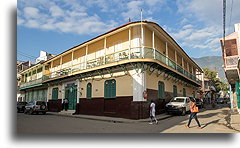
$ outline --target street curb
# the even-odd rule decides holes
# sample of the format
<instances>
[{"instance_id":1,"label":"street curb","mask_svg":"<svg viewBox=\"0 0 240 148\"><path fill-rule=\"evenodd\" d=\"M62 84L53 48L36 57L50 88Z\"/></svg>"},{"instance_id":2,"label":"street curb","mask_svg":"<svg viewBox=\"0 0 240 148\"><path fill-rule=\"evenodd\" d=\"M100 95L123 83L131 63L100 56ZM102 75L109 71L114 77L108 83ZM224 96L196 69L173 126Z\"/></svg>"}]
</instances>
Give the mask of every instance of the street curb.
<instances>
[{"instance_id":1,"label":"street curb","mask_svg":"<svg viewBox=\"0 0 240 148\"><path fill-rule=\"evenodd\" d=\"M58 113L48 112L46 113L50 115L61 116L67 117L78 118L91 120L100 121L110 122L117 123L134 123L145 122L149 122L150 120L146 119L140 120L142 119L138 120L124 119L122 119L126 121L122 121L120 118L119 120L115 118L113 119L103 119L91 117L86 117L74 115L60 114ZM158 121L166 119L172 117L172 115L169 115L161 118L157 118Z\"/></svg>"}]
</instances>

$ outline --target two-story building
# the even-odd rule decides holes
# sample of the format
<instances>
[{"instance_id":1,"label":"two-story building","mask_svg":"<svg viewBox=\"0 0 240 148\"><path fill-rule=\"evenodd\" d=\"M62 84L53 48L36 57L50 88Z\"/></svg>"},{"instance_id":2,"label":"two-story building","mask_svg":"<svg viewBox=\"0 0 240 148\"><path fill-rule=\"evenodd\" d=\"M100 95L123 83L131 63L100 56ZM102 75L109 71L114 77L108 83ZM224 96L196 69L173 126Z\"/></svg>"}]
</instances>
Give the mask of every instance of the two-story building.
<instances>
[{"instance_id":1,"label":"two-story building","mask_svg":"<svg viewBox=\"0 0 240 148\"><path fill-rule=\"evenodd\" d=\"M48 102L48 107L50 111L61 111L62 102L65 97L69 100L69 110L73 110L77 114L82 114L119 117L135 119L146 118L149 116L149 101L152 100L156 101L157 113L163 112L165 103L175 96L195 96L197 88L201 87L201 82L196 76L201 74L203 71L184 51L171 36L156 23L144 21L140 22L130 22L105 33L70 49L22 73L23 82L22 89L31 88L28 96L35 95L30 91L39 90L44 90L44 96Z\"/></svg>"},{"instance_id":2,"label":"two-story building","mask_svg":"<svg viewBox=\"0 0 240 148\"><path fill-rule=\"evenodd\" d=\"M240 97L239 70L238 66L240 54L240 22L239 24L235 24L235 32L224 37L220 39L222 48L222 54L224 62L224 66L225 74L229 84L230 84L230 96L231 100L232 108L236 108L240 106Z\"/></svg>"}]
</instances>

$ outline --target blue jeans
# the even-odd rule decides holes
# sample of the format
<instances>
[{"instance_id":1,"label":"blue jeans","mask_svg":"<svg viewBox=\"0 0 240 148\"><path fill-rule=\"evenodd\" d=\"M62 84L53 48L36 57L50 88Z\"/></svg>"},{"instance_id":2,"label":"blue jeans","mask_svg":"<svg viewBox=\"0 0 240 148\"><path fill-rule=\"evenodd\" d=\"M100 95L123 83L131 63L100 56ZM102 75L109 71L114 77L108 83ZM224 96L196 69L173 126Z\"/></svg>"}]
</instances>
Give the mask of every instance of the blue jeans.
<instances>
[{"instance_id":1,"label":"blue jeans","mask_svg":"<svg viewBox=\"0 0 240 148\"><path fill-rule=\"evenodd\" d=\"M201 126L199 122L197 117L197 113L193 113L191 112L188 124L189 127L191 122L191 121L194 117L199 127L201 127Z\"/></svg>"}]
</instances>

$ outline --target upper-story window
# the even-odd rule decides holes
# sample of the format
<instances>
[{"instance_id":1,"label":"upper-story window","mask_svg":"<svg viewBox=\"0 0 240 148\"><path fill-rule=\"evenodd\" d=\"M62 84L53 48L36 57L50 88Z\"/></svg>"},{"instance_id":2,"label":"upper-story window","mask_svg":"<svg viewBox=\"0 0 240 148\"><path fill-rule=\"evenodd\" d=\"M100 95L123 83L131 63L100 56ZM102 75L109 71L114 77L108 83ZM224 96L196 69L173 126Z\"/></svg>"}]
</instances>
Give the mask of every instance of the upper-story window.
<instances>
[{"instance_id":1,"label":"upper-story window","mask_svg":"<svg viewBox=\"0 0 240 148\"><path fill-rule=\"evenodd\" d=\"M238 55L237 46L236 39L231 39L233 40L225 40L225 48L226 56L233 56Z\"/></svg>"},{"instance_id":2,"label":"upper-story window","mask_svg":"<svg viewBox=\"0 0 240 148\"><path fill-rule=\"evenodd\" d=\"M37 73L38 73L42 72L42 66L41 68L37 69Z\"/></svg>"}]
</instances>

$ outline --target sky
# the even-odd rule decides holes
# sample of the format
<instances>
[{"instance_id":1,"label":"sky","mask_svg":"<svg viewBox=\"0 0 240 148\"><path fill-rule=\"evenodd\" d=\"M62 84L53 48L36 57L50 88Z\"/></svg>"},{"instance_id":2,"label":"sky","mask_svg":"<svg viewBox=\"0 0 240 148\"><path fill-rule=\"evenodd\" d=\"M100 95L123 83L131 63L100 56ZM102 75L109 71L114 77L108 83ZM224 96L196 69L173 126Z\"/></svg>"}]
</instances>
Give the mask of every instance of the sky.
<instances>
[{"instance_id":1,"label":"sky","mask_svg":"<svg viewBox=\"0 0 240 148\"><path fill-rule=\"evenodd\" d=\"M190 57L217 56L222 56L219 38L223 36L223 13L222 0L136 0L130 1L128 0L17 0L17 59L24 61L30 60L34 61L39 55L41 50L57 55L75 46L128 22L129 17L133 21L140 21L141 8L143 11L143 20L151 21L158 24L175 39L175 40L185 51ZM234 33L234 23L240 23L240 0L227 0L226 29L226 34Z\"/></svg>"}]
</instances>

